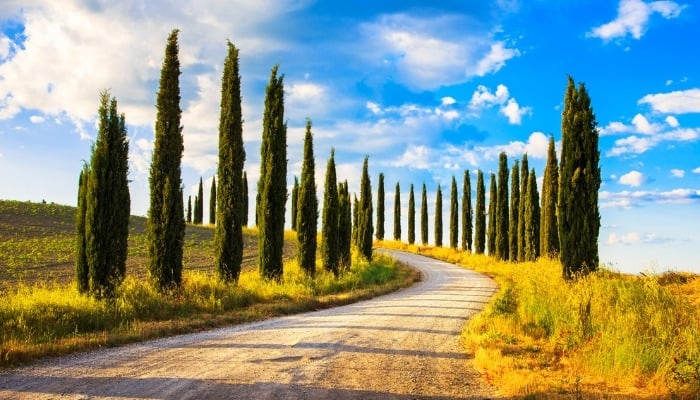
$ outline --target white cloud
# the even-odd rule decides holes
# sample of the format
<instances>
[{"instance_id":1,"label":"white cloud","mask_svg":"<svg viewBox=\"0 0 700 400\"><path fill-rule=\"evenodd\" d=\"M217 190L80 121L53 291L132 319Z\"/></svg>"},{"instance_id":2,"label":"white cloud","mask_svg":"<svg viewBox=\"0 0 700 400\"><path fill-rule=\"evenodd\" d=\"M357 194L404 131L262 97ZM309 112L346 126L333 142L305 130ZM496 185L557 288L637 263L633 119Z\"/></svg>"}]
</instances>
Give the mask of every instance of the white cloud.
<instances>
[{"instance_id":1,"label":"white cloud","mask_svg":"<svg viewBox=\"0 0 700 400\"><path fill-rule=\"evenodd\" d=\"M29 117L31 123L38 124L45 122L45 118L43 116L37 115L33 115Z\"/></svg>"},{"instance_id":2,"label":"white cloud","mask_svg":"<svg viewBox=\"0 0 700 400\"><path fill-rule=\"evenodd\" d=\"M515 125L520 125L522 120L522 116L531 113L531 107L520 107L516 100L514 98L510 98L507 103L500 108L500 112L505 115L508 119L510 124Z\"/></svg>"},{"instance_id":3,"label":"white cloud","mask_svg":"<svg viewBox=\"0 0 700 400\"><path fill-rule=\"evenodd\" d=\"M610 156L620 156L628 154L641 154L665 142L685 142L697 140L700 136L700 128L688 128L684 129L677 129L651 136L640 137L636 136L632 136L616 140L612 149L606 153Z\"/></svg>"},{"instance_id":4,"label":"white cloud","mask_svg":"<svg viewBox=\"0 0 700 400\"><path fill-rule=\"evenodd\" d=\"M513 125L519 125L522 121L522 116L531 114L531 107L521 107L515 98L510 96L507 86L499 83L495 92L491 92L489 88L483 85L479 85L473 94L469 103L468 108L472 116L478 116L483 109L498 105L500 113L508 118L509 123Z\"/></svg>"},{"instance_id":5,"label":"white cloud","mask_svg":"<svg viewBox=\"0 0 700 400\"><path fill-rule=\"evenodd\" d=\"M643 174L638 171L635 170L623 175L619 178L618 183L634 187L639 187L645 182L645 178Z\"/></svg>"},{"instance_id":6,"label":"white cloud","mask_svg":"<svg viewBox=\"0 0 700 400\"><path fill-rule=\"evenodd\" d=\"M666 19L674 18L679 16L684 7L672 1L653 1L648 3L641 0L621 0L619 4L617 17L612 21L594 28L586 34L589 37L597 37L605 41L630 35L635 39L640 39L645 33L649 19L653 14L657 13Z\"/></svg>"},{"instance_id":7,"label":"white cloud","mask_svg":"<svg viewBox=\"0 0 700 400\"><path fill-rule=\"evenodd\" d=\"M0 61L1 61L9 57L12 52L14 48L14 44L9 38L5 36L0 33Z\"/></svg>"},{"instance_id":8,"label":"white cloud","mask_svg":"<svg viewBox=\"0 0 700 400\"><path fill-rule=\"evenodd\" d=\"M496 72L502 68L507 60L519 56L520 54L519 50L506 48L504 42L497 42L492 44L488 53L485 57L478 62L475 72L477 76L482 76Z\"/></svg>"},{"instance_id":9,"label":"white cloud","mask_svg":"<svg viewBox=\"0 0 700 400\"><path fill-rule=\"evenodd\" d=\"M377 115L381 113L381 109L380 106L376 103L368 101L366 104L366 108L370 110L373 114Z\"/></svg>"},{"instance_id":10,"label":"white cloud","mask_svg":"<svg viewBox=\"0 0 700 400\"><path fill-rule=\"evenodd\" d=\"M448 96L441 98L441 103L443 106L447 106L452 105L456 103L456 100L452 97Z\"/></svg>"},{"instance_id":11,"label":"white cloud","mask_svg":"<svg viewBox=\"0 0 700 400\"><path fill-rule=\"evenodd\" d=\"M431 151L425 146L421 145L417 146L413 145L412 146L408 146L404 153L397 159L391 162L391 165L397 167L406 167L420 169L428 169L431 165L430 159L431 155Z\"/></svg>"},{"instance_id":12,"label":"white cloud","mask_svg":"<svg viewBox=\"0 0 700 400\"><path fill-rule=\"evenodd\" d=\"M700 174L700 167L698 167L694 169L693 170L692 172L696 174Z\"/></svg>"},{"instance_id":13,"label":"white cloud","mask_svg":"<svg viewBox=\"0 0 700 400\"><path fill-rule=\"evenodd\" d=\"M647 135L652 135L659 132L663 129L663 125L656 123L650 123L646 117L638 113L633 117L631 125L625 125L624 123L616 121L610 123L606 126L600 129L600 134L604 136L609 135L623 133L635 133Z\"/></svg>"},{"instance_id":14,"label":"white cloud","mask_svg":"<svg viewBox=\"0 0 700 400\"><path fill-rule=\"evenodd\" d=\"M656 191L626 191L616 192L600 191L599 198L601 208L628 208L641 205L643 203L676 204L687 204L695 202L700 202L700 190L694 189L679 188L664 192Z\"/></svg>"},{"instance_id":15,"label":"white cloud","mask_svg":"<svg viewBox=\"0 0 700 400\"><path fill-rule=\"evenodd\" d=\"M641 244L662 243L669 241L669 239L665 238L660 238L653 234L641 234L637 232L630 232L623 235L618 235L615 233L610 233L606 241L606 245L637 245Z\"/></svg>"},{"instance_id":16,"label":"white cloud","mask_svg":"<svg viewBox=\"0 0 700 400\"><path fill-rule=\"evenodd\" d=\"M649 104L655 112L673 114L700 113L700 89L695 88L681 91L674 91L667 93L647 94L638 101L639 104Z\"/></svg>"},{"instance_id":17,"label":"white cloud","mask_svg":"<svg viewBox=\"0 0 700 400\"><path fill-rule=\"evenodd\" d=\"M304 102L311 102L319 100L322 100L325 93L325 88L321 85L310 83L294 83L285 88L285 94L287 95L287 99L291 102L295 101Z\"/></svg>"},{"instance_id":18,"label":"white cloud","mask_svg":"<svg viewBox=\"0 0 700 400\"><path fill-rule=\"evenodd\" d=\"M671 169L671 171L670 172L672 177L677 178L683 178L685 174L685 171L681 169Z\"/></svg>"},{"instance_id":19,"label":"white cloud","mask_svg":"<svg viewBox=\"0 0 700 400\"><path fill-rule=\"evenodd\" d=\"M671 127L676 128L680 126L679 122L676 117L672 116L668 116L665 118L665 122Z\"/></svg>"}]
</instances>

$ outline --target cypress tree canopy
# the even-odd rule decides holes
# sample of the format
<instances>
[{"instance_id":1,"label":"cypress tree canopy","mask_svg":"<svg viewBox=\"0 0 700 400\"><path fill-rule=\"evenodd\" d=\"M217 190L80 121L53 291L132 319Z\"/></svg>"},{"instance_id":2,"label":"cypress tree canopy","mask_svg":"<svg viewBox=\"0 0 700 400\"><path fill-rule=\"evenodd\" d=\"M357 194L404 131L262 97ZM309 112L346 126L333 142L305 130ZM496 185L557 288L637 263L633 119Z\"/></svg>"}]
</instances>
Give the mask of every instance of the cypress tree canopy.
<instances>
[{"instance_id":1,"label":"cypress tree canopy","mask_svg":"<svg viewBox=\"0 0 700 400\"><path fill-rule=\"evenodd\" d=\"M339 205L338 232L339 262L341 270L345 270L349 268L351 263L351 246L352 224L352 219L351 204L347 180L338 185L338 201Z\"/></svg>"},{"instance_id":2,"label":"cypress tree canopy","mask_svg":"<svg viewBox=\"0 0 700 400\"><path fill-rule=\"evenodd\" d=\"M519 209L518 232L517 236L518 244L518 261L525 261L525 233L526 220L524 215L525 213L525 205L523 199L528 195L528 189L527 185L529 180L529 164L526 152L522 158L520 169L520 196Z\"/></svg>"},{"instance_id":3,"label":"cypress tree canopy","mask_svg":"<svg viewBox=\"0 0 700 400\"><path fill-rule=\"evenodd\" d=\"M464 173L463 184L462 207L462 241L461 246L464 251L472 251L473 238L472 234L473 226L473 215L471 201L471 191L470 174L469 170L465 170Z\"/></svg>"},{"instance_id":4,"label":"cypress tree canopy","mask_svg":"<svg viewBox=\"0 0 700 400\"><path fill-rule=\"evenodd\" d=\"M524 261L535 261L539 256L539 238L540 234L539 230L540 216L539 196L537 188L535 171L532 168L528 182L528 193L525 199L525 257Z\"/></svg>"},{"instance_id":5,"label":"cypress tree canopy","mask_svg":"<svg viewBox=\"0 0 700 400\"><path fill-rule=\"evenodd\" d=\"M497 218L497 203L498 199L497 192L496 175L492 172L490 175L490 191L488 215L488 219L487 236L488 240L487 244L488 248L488 254L491 256L496 256L496 235L497 226L496 222Z\"/></svg>"},{"instance_id":6,"label":"cypress tree canopy","mask_svg":"<svg viewBox=\"0 0 700 400\"><path fill-rule=\"evenodd\" d=\"M550 137L546 167L544 173L542 195L542 202L540 232L540 253L545 256L552 257L559 254L559 237L556 212L558 192L558 182L559 178L557 157L555 147L554 137Z\"/></svg>"},{"instance_id":7,"label":"cypress tree canopy","mask_svg":"<svg viewBox=\"0 0 700 400\"><path fill-rule=\"evenodd\" d=\"M434 230L435 240L435 246L440 247L442 246L443 229L442 220L442 194L440 185L438 184L436 195L435 216Z\"/></svg>"},{"instance_id":8,"label":"cypress tree canopy","mask_svg":"<svg viewBox=\"0 0 700 400\"><path fill-rule=\"evenodd\" d=\"M209 217L209 223L213 226L216 222L216 201L217 196L216 187L216 177L214 176L212 180L212 184L210 192Z\"/></svg>"},{"instance_id":9,"label":"cypress tree canopy","mask_svg":"<svg viewBox=\"0 0 700 400\"><path fill-rule=\"evenodd\" d=\"M423 245L428 244L428 218L427 195L426 186L424 182L422 186L421 203L421 241Z\"/></svg>"},{"instance_id":10,"label":"cypress tree canopy","mask_svg":"<svg viewBox=\"0 0 700 400\"><path fill-rule=\"evenodd\" d=\"M509 239L508 235L509 223L509 217L508 204L509 200L508 191L508 173L507 156L505 152L501 152L499 158L498 183L496 209L496 258L502 260L507 260L509 251Z\"/></svg>"},{"instance_id":11,"label":"cypress tree canopy","mask_svg":"<svg viewBox=\"0 0 700 400\"><path fill-rule=\"evenodd\" d=\"M301 182L298 195L296 211L297 235L299 245L298 250L298 257L299 266L305 271L308 276L314 277L316 269L317 231L318 209L318 201L316 197L315 168L315 164L313 148L313 137L311 131L311 121L307 119L304 143L304 150L301 177ZM335 182L332 189L335 191Z\"/></svg>"},{"instance_id":12,"label":"cypress tree canopy","mask_svg":"<svg viewBox=\"0 0 700 400\"><path fill-rule=\"evenodd\" d=\"M385 222L384 214L385 210L384 201L385 197L384 184L384 176L382 172L379 175L378 187L377 200L377 217L376 236L377 240L384 240L384 220Z\"/></svg>"},{"instance_id":13,"label":"cypress tree canopy","mask_svg":"<svg viewBox=\"0 0 700 400\"><path fill-rule=\"evenodd\" d=\"M511 197L510 210L509 233L509 260L514 261L518 261L518 228L520 212L519 202L520 204L520 195L519 164L516 159L511 171Z\"/></svg>"},{"instance_id":14,"label":"cypress tree canopy","mask_svg":"<svg viewBox=\"0 0 700 400\"><path fill-rule=\"evenodd\" d=\"M415 212L416 214L415 206L414 187L411 183L409 192L408 213L408 244L415 244Z\"/></svg>"},{"instance_id":15,"label":"cypress tree canopy","mask_svg":"<svg viewBox=\"0 0 700 400\"><path fill-rule=\"evenodd\" d=\"M477 170L477 185L475 211L474 246L474 252L477 254L484 254L486 247L486 231L485 198L485 188L482 170Z\"/></svg>"},{"instance_id":16,"label":"cypress tree canopy","mask_svg":"<svg viewBox=\"0 0 700 400\"><path fill-rule=\"evenodd\" d=\"M296 175L294 178L294 182L291 197L291 229L295 232L297 229L297 219L298 203L298 199L299 183Z\"/></svg>"},{"instance_id":17,"label":"cypress tree canopy","mask_svg":"<svg viewBox=\"0 0 700 400\"><path fill-rule=\"evenodd\" d=\"M400 191L400 186L397 181L395 190L394 209L394 222L393 239L398 241L401 240L401 214Z\"/></svg>"},{"instance_id":18,"label":"cypress tree canopy","mask_svg":"<svg viewBox=\"0 0 700 400\"><path fill-rule=\"evenodd\" d=\"M331 148L331 154L327 164L325 181L324 196L323 221L322 235L323 239L323 246L322 251L324 268L338 276L339 272L339 240L338 223L340 215L338 193L336 179L336 169L334 159L334 150Z\"/></svg>"},{"instance_id":19,"label":"cypress tree canopy","mask_svg":"<svg viewBox=\"0 0 700 400\"><path fill-rule=\"evenodd\" d=\"M369 156L365 156L361 181L359 209L358 224L358 247L362 256L370 262L372 258L372 237L373 233L372 218L372 199L371 184L368 172L368 162Z\"/></svg>"},{"instance_id":20,"label":"cypress tree canopy","mask_svg":"<svg viewBox=\"0 0 700 400\"><path fill-rule=\"evenodd\" d=\"M459 237L458 233L459 215L457 186L455 177L453 175L452 179L450 199L450 248L456 249L458 245L458 241Z\"/></svg>"}]
</instances>

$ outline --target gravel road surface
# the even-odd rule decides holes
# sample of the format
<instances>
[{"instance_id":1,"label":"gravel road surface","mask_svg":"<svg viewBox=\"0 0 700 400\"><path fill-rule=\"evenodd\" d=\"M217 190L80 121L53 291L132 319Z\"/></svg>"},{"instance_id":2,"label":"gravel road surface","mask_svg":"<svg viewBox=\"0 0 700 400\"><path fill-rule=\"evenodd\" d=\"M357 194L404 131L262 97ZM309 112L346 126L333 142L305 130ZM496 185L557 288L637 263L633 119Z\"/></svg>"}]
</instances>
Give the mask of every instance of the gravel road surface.
<instances>
[{"instance_id":1,"label":"gravel road surface","mask_svg":"<svg viewBox=\"0 0 700 400\"><path fill-rule=\"evenodd\" d=\"M342 307L225 328L59 358L30 366L0 373L0 399L127 399L441 399L466 398L475 399L496 398L495 393L472 368L470 356L459 346L460 331L466 320L482 309L496 290L495 282L480 274L422 256L393 251L385 251L397 259L419 269L423 275L422 282L393 294Z\"/></svg>"}]
</instances>

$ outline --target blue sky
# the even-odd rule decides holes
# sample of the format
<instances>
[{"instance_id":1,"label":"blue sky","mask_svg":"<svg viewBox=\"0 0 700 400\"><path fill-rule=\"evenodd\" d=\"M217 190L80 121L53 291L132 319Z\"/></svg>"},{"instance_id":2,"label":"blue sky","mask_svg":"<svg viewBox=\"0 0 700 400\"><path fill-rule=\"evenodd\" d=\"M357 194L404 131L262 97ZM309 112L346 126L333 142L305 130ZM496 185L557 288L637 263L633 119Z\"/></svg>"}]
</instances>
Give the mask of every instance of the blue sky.
<instances>
[{"instance_id":1,"label":"blue sky","mask_svg":"<svg viewBox=\"0 0 700 400\"><path fill-rule=\"evenodd\" d=\"M375 190L379 172L385 173L387 237L392 235L394 185L400 181L404 238L409 184L428 186L431 239L433 207L438 183L448 204L451 177L456 175L460 188L463 170L471 170L473 187L477 168L487 175L496 170L498 153L506 151L510 166L526 152L541 181L549 135L560 141L561 113L567 75L587 85L599 126L602 177L600 251L602 263L625 272L680 270L700 272L699 237L695 226L700 219L700 45L697 40L700 9L691 1L597 0L561 1L404 1L348 2L299 0L153 1L8 0L0 3L0 198L75 204L78 173L95 137L99 90L109 87L126 116L130 141L130 176L133 214L146 215L148 200L148 169L152 149L157 85L167 34L179 27L184 138L183 179L186 194L195 194L200 175L206 180L205 202L216 166L221 72L228 38L240 48L247 172L252 190L258 178L263 92L272 66L278 62L285 79L289 170L288 183L300 173L303 131L307 116L313 123L319 199L330 149L335 146L339 179L348 179L351 191L358 191L363 156L370 154L370 173Z\"/></svg>"}]
</instances>

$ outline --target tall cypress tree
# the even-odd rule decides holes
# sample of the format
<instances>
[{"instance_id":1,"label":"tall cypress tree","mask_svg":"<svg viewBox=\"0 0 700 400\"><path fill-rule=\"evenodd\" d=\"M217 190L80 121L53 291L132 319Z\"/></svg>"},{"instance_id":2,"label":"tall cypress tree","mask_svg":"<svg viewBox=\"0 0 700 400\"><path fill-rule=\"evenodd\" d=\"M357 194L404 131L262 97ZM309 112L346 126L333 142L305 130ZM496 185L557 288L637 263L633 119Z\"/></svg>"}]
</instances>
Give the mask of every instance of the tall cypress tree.
<instances>
[{"instance_id":1,"label":"tall cypress tree","mask_svg":"<svg viewBox=\"0 0 700 400\"><path fill-rule=\"evenodd\" d=\"M352 224L352 218L351 205L347 180L346 180L338 185L338 206L339 210L338 225L338 242L339 264L341 270L346 270L350 267L351 261L351 246Z\"/></svg>"},{"instance_id":2,"label":"tall cypress tree","mask_svg":"<svg viewBox=\"0 0 700 400\"><path fill-rule=\"evenodd\" d=\"M295 232L297 229L297 219L298 203L298 199L299 183L297 178L295 175L294 179L294 183L291 196L291 229Z\"/></svg>"},{"instance_id":3,"label":"tall cypress tree","mask_svg":"<svg viewBox=\"0 0 700 400\"><path fill-rule=\"evenodd\" d=\"M408 244L415 244L415 208L414 187L411 183L409 192L408 213Z\"/></svg>"},{"instance_id":4,"label":"tall cypress tree","mask_svg":"<svg viewBox=\"0 0 700 400\"><path fill-rule=\"evenodd\" d=\"M200 177L200 180L198 190L198 194L196 198L197 200L197 222L195 223L202 224L203 224L203 207L204 203L203 198L203 184L202 177Z\"/></svg>"},{"instance_id":5,"label":"tall cypress tree","mask_svg":"<svg viewBox=\"0 0 700 400\"><path fill-rule=\"evenodd\" d=\"M323 264L325 269L334 273L337 277L339 273L339 240L338 223L340 212L337 186L336 179L336 170L334 158L334 150L331 148L331 155L328 161L326 172L324 194L323 220L322 235L323 240L322 255Z\"/></svg>"},{"instance_id":6,"label":"tall cypress tree","mask_svg":"<svg viewBox=\"0 0 700 400\"><path fill-rule=\"evenodd\" d=\"M450 199L450 248L456 249L458 245L459 235L459 218L458 195L457 186L455 177L453 175L452 179Z\"/></svg>"},{"instance_id":7,"label":"tall cypress tree","mask_svg":"<svg viewBox=\"0 0 700 400\"><path fill-rule=\"evenodd\" d=\"M440 247L442 246L443 231L442 218L442 194L440 185L438 184L436 195L435 216L435 221L434 226L435 246Z\"/></svg>"},{"instance_id":8,"label":"tall cypress tree","mask_svg":"<svg viewBox=\"0 0 700 400\"><path fill-rule=\"evenodd\" d=\"M372 219L372 199L371 184L368 172L368 162L369 156L365 156L363 167L361 182L358 223L358 246L361 254L366 260L371 261L372 257L372 238L373 232Z\"/></svg>"},{"instance_id":9,"label":"tall cypress tree","mask_svg":"<svg viewBox=\"0 0 700 400\"><path fill-rule=\"evenodd\" d=\"M421 202L421 241L423 245L428 245L428 216L427 195L426 186L424 182L422 187Z\"/></svg>"},{"instance_id":10,"label":"tall cypress tree","mask_svg":"<svg viewBox=\"0 0 700 400\"><path fill-rule=\"evenodd\" d=\"M194 200L193 212L193 216L192 223L195 224L199 224L198 216L199 214L199 202L198 197L196 194Z\"/></svg>"},{"instance_id":11,"label":"tall cypress tree","mask_svg":"<svg viewBox=\"0 0 700 400\"><path fill-rule=\"evenodd\" d=\"M598 193L601 182L599 162L598 134L597 123L585 85L581 82L577 89L571 76L569 75L562 116L562 151L561 155L558 200L558 222L560 245L560 257L563 267L563 275L565 279L572 279L579 273L586 274L597 269L599 260L598 249L598 240L600 225L600 215L598 205Z\"/></svg>"},{"instance_id":12,"label":"tall cypress tree","mask_svg":"<svg viewBox=\"0 0 700 400\"><path fill-rule=\"evenodd\" d=\"M539 256L540 244L539 246L540 230L540 215L539 196L537 188L535 171L533 167L529 176L528 187L528 193L525 202L525 217L526 221L525 230L525 257L524 261L535 261Z\"/></svg>"},{"instance_id":13,"label":"tall cypress tree","mask_svg":"<svg viewBox=\"0 0 700 400\"><path fill-rule=\"evenodd\" d=\"M81 170L79 177L76 222L76 275L77 287L80 293L87 293L89 290L89 268L87 258L86 224L85 219L87 208L87 193L88 181L90 174L89 166L86 162Z\"/></svg>"},{"instance_id":14,"label":"tall cypress tree","mask_svg":"<svg viewBox=\"0 0 700 400\"><path fill-rule=\"evenodd\" d=\"M508 204L509 200L508 191L508 173L507 156L505 152L501 152L499 158L498 183L496 218L496 258L502 260L508 260L509 244L508 230L509 228L509 213Z\"/></svg>"},{"instance_id":15,"label":"tall cypress tree","mask_svg":"<svg viewBox=\"0 0 700 400\"><path fill-rule=\"evenodd\" d=\"M217 199L216 182L216 178L214 175L212 182L210 193L209 216L209 224L214 225L216 222L216 205Z\"/></svg>"},{"instance_id":16,"label":"tall cypress tree","mask_svg":"<svg viewBox=\"0 0 700 400\"><path fill-rule=\"evenodd\" d=\"M187 210L186 213L186 223L192 223L192 201L191 196L188 196Z\"/></svg>"},{"instance_id":17,"label":"tall cypress tree","mask_svg":"<svg viewBox=\"0 0 700 400\"><path fill-rule=\"evenodd\" d=\"M247 173L248 172L244 171L242 181L242 203L241 207L242 217L242 226L244 227L248 226L249 210L249 189L247 177Z\"/></svg>"},{"instance_id":18,"label":"tall cypress tree","mask_svg":"<svg viewBox=\"0 0 700 400\"><path fill-rule=\"evenodd\" d=\"M378 182L377 205L377 217L376 236L377 240L383 240L385 231L384 230L385 214L384 198L385 200L384 181L384 177L383 173L380 173Z\"/></svg>"},{"instance_id":19,"label":"tall cypress tree","mask_svg":"<svg viewBox=\"0 0 700 400\"><path fill-rule=\"evenodd\" d=\"M401 214L400 191L400 186L398 181L395 188L394 209L394 220L393 239L397 241L401 241Z\"/></svg>"},{"instance_id":20,"label":"tall cypress tree","mask_svg":"<svg viewBox=\"0 0 700 400\"><path fill-rule=\"evenodd\" d=\"M509 261L518 261L518 228L520 212L520 197L519 162L515 159L511 172L511 193L509 231Z\"/></svg>"},{"instance_id":21,"label":"tall cypress tree","mask_svg":"<svg viewBox=\"0 0 700 400\"><path fill-rule=\"evenodd\" d=\"M540 253L545 256L552 257L559 254L559 239L557 225L557 218L556 211L558 191L558 182L559 178L557 157L555 147L554 137L550 137L548 148L548 153L546 166L544 172L542 192L542 202L540 232Z\"/></svg>"},{"instance_id":22,"label":"tall cypress tree","mask_svg":"<svg viewBox=\"0 0 700 400\"><path fill-rule=\"evenodd\" d=\"M183 246L185 230L185 222L183 216L183 199L181 185L181 161L184 148L182 135L179 80L180 70L178 55L178 30L174 30L170 34L166 48L157 97L157 111L153 157L150 169L150 206L148 214L149 269L152 280L161 291L181 284Z\"/></svg>"},{"instance_id":23,"label":"tall cypress tree","mask_svg":"<svg viewBox=\"0 0 700 400\"><path fill-rule=\"evenodd\" d=\"M476 193L475 216L474 239L474 250L475 254L482 254L485 252L486 244L486 227L485 188L482 170L477 170L477 186Z\"/></svg>"},{"instance_id":24,"label":"tall cypress tree","mask_svg":"<svg viewBox=\"0 0 700 400\"><path fill-rule=\"evenodd\" d=\"M311 120L307 119L304 143L303 159L301 175L301 182L299 189L296 210L297 214L296 219L298 244L298 261L299 265L306 273L309 277L315 277L316 265L318 206L318 201L316 195L315 170L315 164L313 148L313 137L311 131ZM333 184L333 190L335 190L335 181ZM325 204L324 206L324 216L325 214Z\"/></svg>"},{"instance_id":25,"label":"tall cypress tree","mask_svg":"<svg viewBox=\"0 0 700 400\"><path fill-rule=\"evenodd\" d=\"M490 175L490 192L488 214L487 240L488 254L491 256L496 256L496 234L497 226L496 222L497 218L497 203L498 199L497 192L496 175L492 172Z\"/></svg>"},{"instance_id":26,"label":"tall cypress tree","mask_svg":"<svg viewBox=\"0 0 700 400\"><path fill-rule=\"evenodd\" d=\"M461 244L462 250L468 251L472 251L473 235L472 237L473 221L471 199L471 192L470 173L468 169L464 171L462 201L462 240Z\"/></svg>"},{"instance_id":27,"label":"tall cypress tree","mask_svg":"<svg viewBox=\"0 0 700 400\"><path fill-rule=\"evenodd\" d=\"M527 186L529 179L529 164L526 152L522 158L520 169L520 194L519 215L517 239L518 241L518 261L525 261L525 238L524 234L526 225L526 221L524 216L525 210L523 199L528 195L529 191Z\"/></svg>"},{"instance_id":28,"label":"tall cypress tree","mask_svg":"<svg viewBox=\"0 0 700 400\"><path fill-rule=\"evenodd\" d=\"M216 267L219 278L226 282L236 282L239 278L244 248L242 229L247 219L247 184L243 170L246 155L243 140L243 123L240 86L239 59L239 51L232 43L228 41L228 51L224 63L222 82L219 127L219 141L218 168L219 192L217 196L212 182L212 197L215 197L216 210L209 210L216 215L215 242Z\"/></svg>"},{"instance_id":29,"label":"tall cypress tree","mask_svg":"<svg viewBox=\"0 0 700 400\"><path fill-rule=\"evenodd\" d=\"M115 287L124 279L127 253L128 226L130 211L130 199L128 187L128 145L124 115L117 112L117 99L111 98L108 91L104 91L100 94L99 123L97 139L93 147L85 195L85 255L88 267L89 283L89 290L93 296L100 298L113 296ZM184 220L181 208L178 216Z\"/></svg>"},{"instance_id":30,"label":"tall cypress tree","mask_svg":"<svg viewBox=\"0 0 700 400\"><path fill-rule=\"evenodd\" d=\"M283 251L285 208L287 193L286 187L287 159L286 147L287 127L284 118L284 97L283 76L277 77L278 65L272 68L270 79L266 91L263 119L263 131L262 135L260 177L258 191L260 195L260 202L258 212L258 263L261 276L270 279L281 280L283 273L282 253Z\"/></svg>"},{"instance_id":31,"label":"tall cypress tree","mask_svg":"<svg viewBox=\"0 0 700 400\"><path fill-rule=\"evenodd\" d=\"M353 246L359 249L360 248L358 230L359 232L359 216L360 212L359 205L359 201L356 194L354 194L353 199L352 208L353 212L352 213L352 220L351 241Z\"/></svg>"}]
</instances>

